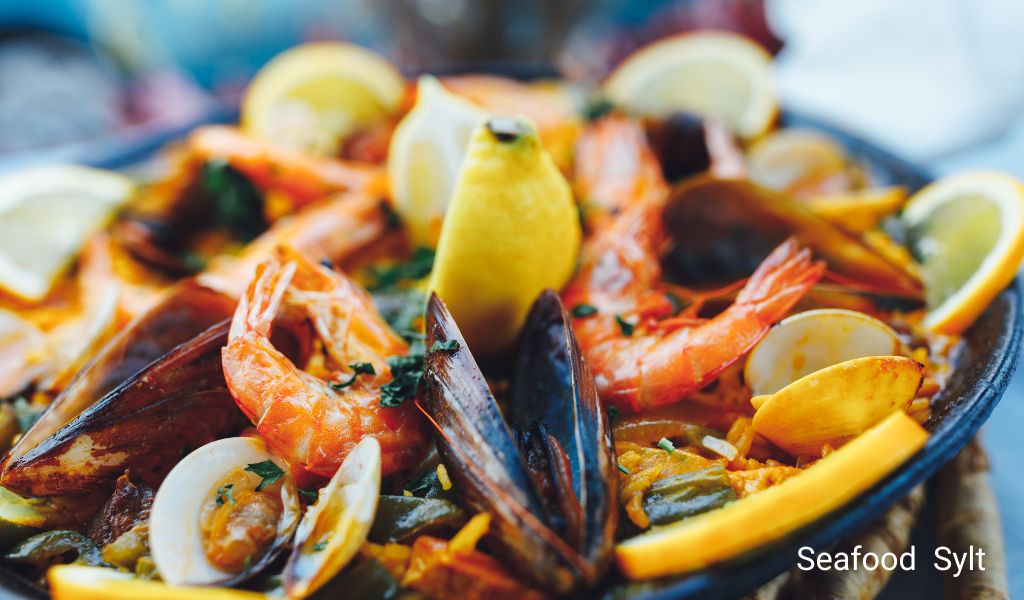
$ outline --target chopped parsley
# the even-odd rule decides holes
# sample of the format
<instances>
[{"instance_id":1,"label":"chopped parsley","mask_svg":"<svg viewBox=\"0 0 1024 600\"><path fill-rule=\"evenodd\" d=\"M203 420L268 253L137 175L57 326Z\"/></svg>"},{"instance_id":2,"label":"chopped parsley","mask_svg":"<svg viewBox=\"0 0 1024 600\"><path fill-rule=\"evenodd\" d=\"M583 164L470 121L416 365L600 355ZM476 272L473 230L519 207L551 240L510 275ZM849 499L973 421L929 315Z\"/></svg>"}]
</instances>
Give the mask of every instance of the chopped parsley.
<instances>
[{"instance_id":1,"label":"chopped parsley","mask_svg":"<svg viewBox=\"0 0 1024 600\"><path fill-rule=\"evenodd\" d=\"M406 280L417 280L427 276L432 271L435 254L431 248L421 247L415 250L408 261L386 266L378 266L370 268L370 274L374 281L370 289L380 289L393 287Z\"/></svg>"},{"instance_id":2,"label":"chopped parsley","mask_svg":"<svg viewBox=\"0 0 1024 600\"><path fill-rule=\"evenodd\" d=\"M582 115L585 121L592 122L598 120L615 110L615 105L610 99L602 95L589 99L585 104L582 111Z\"/></svg>"},{"instance_id":3,"label":"chopped parsley","mask_svg":"<svg viewBox=\"0 0 1024 600\"><path fill-rule=\"evenodd\" d=\"M615 320L618 325L623 336L627 337L631 337L633 335L636 325L625 320L622 316L617 314L615 316Z\"/></svg>"},{"instance_id":4,"label":"chopped parsley","mask_svg":"<svg viewBox=\"0 0 1024 600\"><path fill-rule=\"evenodd\" d=\"M657 444L658 447L670 454L674 453L675 447L671 441L663 437Z\"/></svg>"},{"instance_id":5,"label":"chopped parsley","mask_svg":"<svg viewBox=\"0 0 1024 600\"><path fill-rule=\"evenodd\" d=\"M200 186L212 203L215 223L240 241L250 241L264 231L267 225L263 213L263 201L260 193L250 180L224 160L216 159L208 162L202 168L199 180Z\"/></svg>"},{"instance_id":6,"label":"chopped parsley","mask_svg":"<svg viewBox=\"0 0 1024 600\"><path fill-rule=\"evenodd\" d=\"M341 382L333 382L327 384L333 391L340 391L352 385L359 375L376 375L375 369L371 363L367 362L350 363L348 368L352 369L352 374L348 380Z\"/></svg>"},{"instance_id":7,"label":"chopped parsley","mask_svg":"<svg viewBox=\"0 0 1024 600\"><path fill-rule=\"evenodd\" d=\"M247 555L244 560L243 567L243 574L248 575L251 569L252 565L252 555Z\"/></svg>"},{"instance_id":8,"label":"chopped parsley","mask_svg":"<svg viewBox=\"0 0 1024 600\"><path fill-rule=\"evenodd\" d=\"M262 479L255 489L256 492L260 492L266 487L278 481L284 475L284 471L270 459L261 462L249 464L244 470L251 472L261 477Z\"/></svg>"},{"instance_id":9,"label":"chopped parsley","mask_svg":"<svg viewBox=\"0 0 1024 600\"><path fill-rule=\"evenodd\" d=\"M592 316L598 313L598 309L592 305L586 304L579 304L572 308L571 313L574 318L584 318Z\"/></svg>"},{"instance_id":10,"label":"chopped parsley","mask_svg":"<svg viewBox=\"0 0 1024 600\"><path fill-rule=\"evenodd\" d=\"M630 471L620 463L617 463L617 467L620 472L626 475L630 475Z\"/></svg>"},{"instance_id":11,"label":"chopped parsley","mask_svg":"<svg viewBox=\"0 0 1024 600\"><path fill-rule=\"evenodd\" d=\"M459 349L459 342L453 338L444 342L436 341L433 344L430 348L430 353L439 352L453 352Z\"/></svg>"},{"instance_id":12,"label":"chopped parsley","mask_svg":"<svg viewBox=\"0 0 1024 600\"><path fill-rule=\"evenodd\" d=\"M219 488L216 493L216 506L222 506L226 499L230 504L235 505L235 500L233 494L233 484L228 484Z\"/></svg>"},{"instance_id":13,"label":"chopped parsley","mask_svg":"<svg viewBox=\"0 0 1024 600\"><path fill-rule=\"evenodd\" d=\"M394 379L381 387L381 393L380 406L385 407L397 407L416 395L423 373L423 364L424 356L420 353L411 353L404 356L393 356L386 359Z\"/></svg>"},{"instance_id":14,"label":"chopped parsley","mask_svg":"<svg viewBox=\"0 0 1024 600\"><path fill-rule=\"evenodd\" d=\"M613 422L618 419L620 413L619 409L615 406L609 406L608 409L609 422Z\"/></svg>"},{"instance_id":15,"label":"chopped parsley","mask_svg":"<svg viewBox=\"0 0 1024 600\"><path fill-rule=\"evenodd\" d=\"M314 503L318 500L319 490L315 489L309 490L299 488L298 494L310 504Z\"/></svg>"},{"instance_id":16,"label":"chopped parsley","mask_svg":"<svg viewBox=\"0 0 1024 600\"><path fill-rule=\"evenodd\" d=\"M318 542L313 545L313 551L318 552L323 551L327 546L330 541L326 538Z\"/></svg>"},{"instance_id":17,"label":"chopped parsley","mask_svg":"<svg viewBox=\"0 0 1024 600\"><path fill-rule=\"evenodd\" d=\"M43 409L34 407L31 403L24 398L19 396L13 400L13 408L14 412L20 432L24 433L33 426L42 414Z\"/></svg>"}]
</instances>

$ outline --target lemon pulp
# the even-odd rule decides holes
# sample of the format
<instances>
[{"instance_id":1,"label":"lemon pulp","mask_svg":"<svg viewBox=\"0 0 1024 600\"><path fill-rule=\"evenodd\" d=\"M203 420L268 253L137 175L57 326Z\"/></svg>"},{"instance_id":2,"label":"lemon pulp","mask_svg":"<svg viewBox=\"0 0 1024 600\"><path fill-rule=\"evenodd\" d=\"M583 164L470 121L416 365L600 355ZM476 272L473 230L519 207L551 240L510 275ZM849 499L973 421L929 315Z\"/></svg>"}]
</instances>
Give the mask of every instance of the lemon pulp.
<instances>
[{"instance_id":1,"label":"lemon pulp","mask_svg":"<svg viewBox=\"0 0 1024 600\"><path fill-rule=\"evenodd\" d=\"M1001 212L998 206L984 196L967 195L952 198L934 209L926 221L917 226L913 232L914 246L923 267L923 276L926 286L926 301L929 308L938 307L961 289L964 283L974 275L998 242L1001 225Z\"/></svg>"}]
</instances>

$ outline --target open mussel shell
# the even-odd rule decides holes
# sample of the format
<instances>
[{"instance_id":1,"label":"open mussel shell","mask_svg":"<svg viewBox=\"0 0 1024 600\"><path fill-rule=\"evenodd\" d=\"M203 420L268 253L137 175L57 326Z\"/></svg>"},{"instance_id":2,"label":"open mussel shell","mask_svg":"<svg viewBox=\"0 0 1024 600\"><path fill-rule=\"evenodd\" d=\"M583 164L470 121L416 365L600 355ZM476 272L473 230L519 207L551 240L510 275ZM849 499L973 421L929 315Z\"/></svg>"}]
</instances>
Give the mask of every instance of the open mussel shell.
<instances>
[{"instance_id":1,"label":"open mussel shell","mask_svg":"<svg viewBox=\"0 0 1024 600\"><path fill-rule=\"evenodd\" d=\"M274 530L274 537L266 549L236 572L222 568L209 559L205 545L204 520L212 521L216 507L229 503L242 502L242 493L255 491L261 485L262 476L245 469L250 465L272 461L284 473L288 473L288 465L270 452L262 440L250 437L233 437L215 441L201 447L180 461L168 475L155 497L150 517L149 543L153 558L162 579L170 585L214 585L229 586L255 575L272 562L288 545L299 522L300 508L296 486L290 476L284 475L277 495L280 505L280 512Z\"/></svg>"},{"instance_id":2,"label":"open mussel shell","mask_svg":"<svg viewBox=\"0 0 1024 600\"><path fill-rule=\"evenodd\" d=\"M145 483L156 487L170 468L190 449L239 430L246 422L227 389L221 369L220 350L226 344L229 322L224 321L179 346L108 393L38 445L8 459L0 480L4 486L21 493L39 496L61 495L106 487L128 468Z\"/></svg>"},{"instance_id":3,"label":"open mussel shell","mask_svg":"<svg viewBox=\"0 0 1024 600\"><path fill-rule=\"evenodd\" d=\"M538 436L536 443L516 438L508 427L484 377L444 303L434 294L428 303L426 331L428 348L444 348L430 352L425 359L423 409L437 429L438 448L461 503L470 510L490 513L492 521L488 545L536 585L563 594L596 581L604 565L615 512L590 495L600 477L613 482L615 477L605 471L582 474L577 470L601 469L606 462L586 455L604 455L610 466L610 440L607 423L578 423L590 419L604 419L586 390L595 386L584 366L571 334L552 337L550 328L541 326L551 308L539 310L527 347L534 351L559 341L566 346L564 352L547 352L548 360L565 362L550 366L549 372L532 382L535 391L548 391L546 379L562 375L571 379L553 388L548 402L566 405L562 411L552 407L543 413L554 421L570 420L566 423L534 420L529 423L528 434ZM525 399L515 413L520 421L530 409ZM523 451L535 458L545 455L531 470ZM613 491L603 501L616 505ZM562 310L560 319L567 320Z\"/></svg>"},{"instance_id":4,"label":"open mussel shell","mask_svg":"<svg viewBox=\"0 0 1024 600\"><path fill-rule=\"evenodd\" d=\"M187 281L173 288L163 300L129 325L110 341L75 377L13 448L7 460L8 465L19 460L27 452L38 446L99 399L105 396L124 381L175 348L223 320L231 318L236 302L221 293L200 286L191 281Z\"/></svg>"},{"instance_id":5,"label":"open mussel shell","mask_svg":"<svg viewBox=\"0 0 1024 600\"><path fill-rule=\"evenodd\" d=\"M618 517L618 488L610 423L600 403L593 376L582 355L570 325L570 319L557 293L547 289L535 301L523 330L506 412L513 431L519 432L520 443L555 531L587 560L590 570L586 575L590 584L611 558L611 548Z\"/></svg>"},{"instance_id":6,"label":"open mussel shell","mask_svg":"<svg viewBox=\"0 0 1024 600\"><path fill-rule=\"evenodd\" d=\"M664 211L664 222L676 245L666 258L667 271L687 285L732 281L749 275L775 247L789 237L794 237L827 262L829 269L860 288L877 293L916 299L922 299L922 284L914 275L877 252L849 233L813 213L810 209L780 194L744 180L699 176L686 181L672 190Z\"/></svg>"}]
</instances>

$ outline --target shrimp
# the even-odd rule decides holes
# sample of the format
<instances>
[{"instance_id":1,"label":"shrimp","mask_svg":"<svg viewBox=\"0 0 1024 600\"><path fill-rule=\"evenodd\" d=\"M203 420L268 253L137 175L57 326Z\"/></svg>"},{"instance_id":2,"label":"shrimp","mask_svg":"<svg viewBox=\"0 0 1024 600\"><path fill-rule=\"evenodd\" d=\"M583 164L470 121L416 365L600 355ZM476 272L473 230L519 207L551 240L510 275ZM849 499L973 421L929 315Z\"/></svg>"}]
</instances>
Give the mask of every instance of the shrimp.
<instances>
[{"instance_id":1,"label":"shrimp","mask_svg":"<svg viewBox=\"0 0 1024 600\"><path fill-rule=\"evenodd\" d=\"M588 229L592 231L600 229L603 222L635 202L645 199L656 201L667 194L668 186L663 177L660 165L648 143L642 125L636 121L614 113L604 117L590 125L578 139L575 149L575 193L583 204Z\"/></svg>"},{"instance_id":2,"label":"shrimp","mask_svg":"<svg viewBox=\"0 0 1024 600\"><path fill-rule=\"evenodd\" d=\"M825 264L811 261L809 252L790 240L779 246L764 260L738 294L734 303L715 317L704 321L691 316L673 317L673 304L664 294L659 259L669 240L661 219L662 202L641 200L627 208L619 217L592 238L582 268L562 293L567 306L589 305L598 310L595 314L573 318L577 338L595 376L601 400L632 412L676 402L710 384L725 368L743 356L821 277Z\"/></svg>"},{"instance_id":3,"label":"shrimp","mask_svg":"<svg viewBox=\"0 0 1024 600\"><path fill-rule=\"evenodd\" d=\"M201 284L236 298L244 293L259 264L271 258L278 246L286 246L312 260L326 259L335 262L342 261L379 242L389 229L387 207L378 199L359 193L336 194L300 211L293 216L280 220L246 247L239 256L216 257L198 279Z\"/></svg>"},{"instance_id":4,"label":"shrimp","mask_svg":"<svg viewBox=\"0 0 1024 600\"><path fill-rule=\"evenodd\" d=\"M197 161L224 160L247 177L264 192L279 192L289 197L296 206L301 206L335 193L346 191L361 191L373 196L384 195L387 190L386 174L381 166L319 157L281 148L245 134L236 128L227 126L207 126L198 129L189 136L187 144L190 155Z\"/></svg>"},{"instance_id":5,"label":"shrimp","mask_svg":"<svg viewBox=\"0 0 1024 600\"><path fill-rule=\"evenodd\" d=\"M274 257L260 265L248 290L240 301L232 321L227 345L222 352L224 375L235 401L270 446L293 464L302 464L307 470L330 477L351 449L365 436L375 437L381 444L383 474L389 474L410 466L420 458L428 438L412 402L393 407L380 407L381 387L393 378L385 357L407 353L407 343L392 331L376 311L368 294L345 276L314 263L297 252L281 248ZM271 329L280 318L299 314L307 316L323 345L327 363L347 386L330 387L329 382L298 367L270 342ZM372 374L356 367L360 362L372 365Z\"/></svg>"}]
</instances>

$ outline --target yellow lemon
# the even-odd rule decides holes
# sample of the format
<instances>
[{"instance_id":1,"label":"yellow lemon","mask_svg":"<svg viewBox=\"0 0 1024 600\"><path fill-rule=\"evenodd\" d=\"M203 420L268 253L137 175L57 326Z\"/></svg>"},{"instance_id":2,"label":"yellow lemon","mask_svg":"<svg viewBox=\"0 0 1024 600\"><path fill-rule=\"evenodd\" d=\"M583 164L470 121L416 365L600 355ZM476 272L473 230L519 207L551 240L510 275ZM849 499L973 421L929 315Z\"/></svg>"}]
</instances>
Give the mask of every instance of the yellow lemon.
<instances>
[{"instance_id":1,"label":"yellow lemon","mask_svg":"<svg viewBox=\"0 0 1024 600\"><path fill-rule=\"evenodd\" d=\"M376 122L395 112L401 105L405 91L405 80L393 66L377 54L354 45L335 42L321 42L302 45L278 55L258 72L247 88L242 104L240 119L243 129L255 135L293 149L328 155L336 153L340 142L357 128Z\"/></svg>"},{"instance_id":2,"label":"yellow lemon","mask_svg":"<svg viewBox=\"0 0 1024 600\"><path fill-rule=\"evenodd\" d=\"M903 412L895 412L873 427L795 476L758 493L710 511L660 527L624 541L616 547L616 557L620 570L630 579L644 579L672 575L696 570L723 561L771 541L781 538L853 500L916 453L926 442L928 434L922 427Z\"/></svg>"},{"instance_id":3,"label":"yellow lemon","mask_svg":"<svg viewBox=\"0 0 1024 600\"><path fill-rule=\"evenodd\" d=\"M959 333L968 328L997 294L1013 280L1024 258L1024 184L1010 175L992 172L972 172L944 178L924 188L911 198L901 216L908 229L912 250L921 262L921 270L926 288L927 313L923 325L933 330L946 333Z\"/></svg>"},{"instance_id":4,"label":"yellow lemon","mask_svg":"<svg viewBox=\"0 0 1024 600\"><path fill-rule=\"evenodd\" d=\"M507 349L514 341L536 296L546 288L561 289L574 270L581 234L578 215L570 187L538 140L535 126L526 118L493 117L475 129L441 232L430 287L446 302L473 352L487 355Z\"/></svg>"},{"instance_id":5,"label":"yellow lemon","mask_svg":"<svg viewBox=\"0 0 1024 600\"><path fill-rule=\"evenodd\" d=\"M263 594L226 588L192 587L170 586L160 582L137 579L128 574L107 568L72 565L63 565L50 568L46 575L53 600L137 600L141 599L154 600L262 600L268 597Z\"/></svg>"},{"instance_id":6,"label":"yellow lemon","mask_svg":"<svg viewBox=\"0 0 1024 600\"><path fill-rule=\"evenodd\" d=\"M632 54L610 76L603 87L611 100L645 116L662 116L675 111L687 111L721 119L737 134L745 138L754 138L765 132L772 124L778 111L778 104L772 76L772 58L761 46L745 37L726 32L700 32L678 35L655 42Z\"/></svg>"},{"instance_id":7,"label":"yellow lemon","mask_svg":"<svg viewBox=\"0 0 1024 600\"><path fill-rule=\"evenodd\" d=\"M434 77L424 76L418 81L416 104L398 125L391 139L387 166L395 208L405 224L414 242L419 245L432 247L436 245L443 217L455 186L455 182L473 130L486 117L486 113L468 101L449 92Z\"/></svg>"},{"instance_id":8,"label":"yellow lemon","mask_svg":"<svg viewBox=\"0 0 1024 600\"><path fill-rule=\"evenodd\" d=\"M0 288L25 300L37 301L46 296L53 284L78 255L90 235L103 228L116 211L134 193L134 185L128 178L116 173L72 165L60 165L18 171L0 176Z\"/></svg>"}]
</instances>

